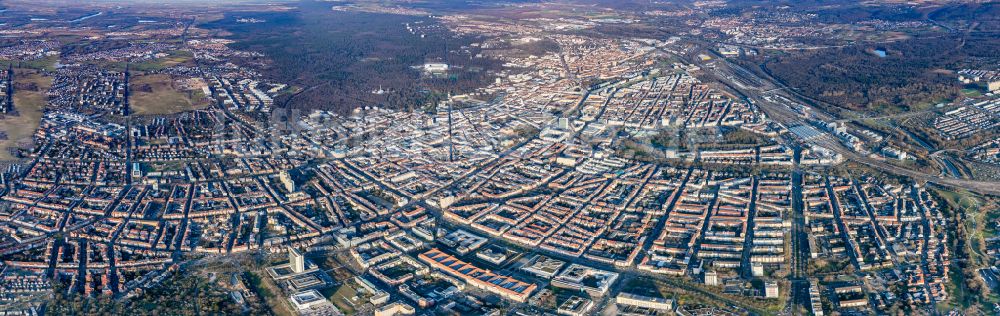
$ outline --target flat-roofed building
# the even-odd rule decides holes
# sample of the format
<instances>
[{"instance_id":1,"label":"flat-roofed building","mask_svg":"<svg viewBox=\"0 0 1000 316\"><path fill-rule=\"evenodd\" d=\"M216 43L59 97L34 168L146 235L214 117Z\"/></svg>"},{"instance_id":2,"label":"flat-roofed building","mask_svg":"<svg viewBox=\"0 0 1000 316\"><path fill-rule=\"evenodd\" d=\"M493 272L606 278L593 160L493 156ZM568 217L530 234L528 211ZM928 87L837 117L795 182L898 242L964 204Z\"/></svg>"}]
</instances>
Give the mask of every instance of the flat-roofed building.
<instances>
[{"instance_id":1,"label":"flat-roofed building","mask_svg":"<svg viewBox=\"0 0 1000 316\"><path fill-rule=\"evenodd\" d=\"M766 282L765 283L765 297L768 298L778 298L779 296L779 290L778 283L775 281L768 281Z\"/></svg>"},{"instance_id":2,"label":"flat-roofed building","mask_svg":"<svg viewBox=\"0 0 1000 316\"><path fill-rule=\"evenodd\" d=\"M521 268L523 270L537 276L549 279L553 278L561 269L565 264L565 262L542 255L537 255Z\"/></svg>"},{"instance_id":3,"label":"flat-roofed building","mask_svg":"<svg viewBox=\"0 0 1000 316\"><path fill-rule=\"evenodd\" d=\"M673 300L661 298L651 297L628 293L622 292L615 299L615 304L632 306L660 311L669 311L673 310Z\"/></svg>"},{"instance_id":4,"label":"flat-roofed building","mask_svg":"<svg viewBox=\"0 0 1000 316\"><path fill-rule=\"evenodd\" d=\"M720 284L718 276L718 273L714 271L708 271L704 273L704 284L711 286L717 286Z\"/></svg>"},{"instance_id":5,"label":"flat-roofed building","mask_svg":"<svg viewBox=\"0 0 1000 316\"><path fill-rule=\"evenodd\" d=\"M333 304L318 292L315 290L309 290L292 294L289 298L289 300L295 308L299 315L308 316L336 316L343 315Z\"/></svg>"},{"instance_id":6,"label":"flat-roofed building","mask_svg":"<svg viewBox=\"0 0 1000 316\"><path fill-rule=\"evenodd\" d=\"M561 315L574 316L580 316L587 315L594 306L594 302L590 299L574 295L565 301L557 308L557 313Z\"/></svg>"},{"instance_id":7,"label":"flat-roofed building","mask_svg":"<svg viewBox=\"0 0 1000 316\"><path fill-rule=\"evenodd\" d=\"M865 298L858 298L860 299L844 300L843 300L839 302L839 306L842 308L853 308L867 306L869 301Z\"/></svg>"},{"instance_id":8,"label":"flat-roofed building","mask_svg":"<svg viewBox=\"0 0 1000 316\"><path fill-rule=\"evenodd\" d=\"M305 259L303 255L296 249L289 247L288 249L289 263L291 270L295 273L301 273L305 271Z\"/></svg>"},{"instance_id":9,"label":"flat-roofed building","mask_svg":"<svg viewBox=\"0 0 1000 316\"><path fill-rule=\"evenodd\" d=\"M479 268L435 248L419 255L420 259L429 264L433 268L442 270L448 274L458 277L468 284L473 286L499 295L504 298L523 303L537 287L537 285L520 281L511 277L498 275L489 270Z\"/></svg>"},{"instance_id":10,"label":"flat-roofed building","mask_svg":"<svg viewBox=\"0 0 1000 316\"><path fill-rule=\"evenodd\" d=\"M447 72L449 68L449 65L445 63L425 63L423 66L424 70L428 72L435 73L440 73Z\"/></svg>"},{"instance_id":11,"label":"flat-roofed building","mask_svg":"<svg viewBox=\"0 0 1000 316\"><path fill-rule=\"evenodd\" d=\"M374 313L375 316L385 316L408 315L414 315L416 311L415 308L405 303L397 301L393 303L377 308Z\"/></svg>"},{"instance_id":12,"label":"flat-roofed building","mask_svg":"<svg viewBox=\"0 0 1000 316\"><path fill-rule=\"evenodd\" d=\"M552 282L552 286L582 290L593 296L601 296L607 293L611 286L618 279L618 273L594 268L577 264L572 264L555 277Z\"/></svg>"}]
</instances>

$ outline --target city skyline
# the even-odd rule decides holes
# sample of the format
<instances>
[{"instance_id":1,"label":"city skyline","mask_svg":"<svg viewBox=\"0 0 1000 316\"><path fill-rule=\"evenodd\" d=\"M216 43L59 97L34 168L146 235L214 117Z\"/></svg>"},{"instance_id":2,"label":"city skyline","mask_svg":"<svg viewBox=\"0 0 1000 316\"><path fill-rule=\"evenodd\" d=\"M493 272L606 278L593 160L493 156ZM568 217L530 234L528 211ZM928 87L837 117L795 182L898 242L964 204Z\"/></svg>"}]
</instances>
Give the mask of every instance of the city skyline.
<instances>
[{"instance_id":1,"label":"city skyline","mask_svg":"<svg viewBox=\"0 0 1000 316\"><path fill-rule=\"evenodd\" d=\"M357 315L977 315L1000 311L997 265L1000 255L1000 108L999 3L983 1L850 2L665 1L250 1L157 3L152 1L27 2L0 3L0 210L0 315L131 314Z\"/></svg>"}]
</instances>

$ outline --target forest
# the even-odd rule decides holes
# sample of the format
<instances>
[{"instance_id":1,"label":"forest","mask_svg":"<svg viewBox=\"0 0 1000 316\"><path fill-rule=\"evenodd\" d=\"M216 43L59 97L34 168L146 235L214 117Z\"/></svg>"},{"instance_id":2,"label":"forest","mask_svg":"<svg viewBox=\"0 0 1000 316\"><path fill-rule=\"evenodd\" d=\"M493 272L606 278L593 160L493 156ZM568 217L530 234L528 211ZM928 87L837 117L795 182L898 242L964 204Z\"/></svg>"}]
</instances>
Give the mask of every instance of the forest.
<instances>
[{"instance_id":1,"label":"forest","mask_svg":"<svg viewBox=\"0 0 1000 316\"><path fill-rule=\"evenodd\" d=\"M500 62L493 59L476 57L479 49L469 46L475 39L453 35L430 17L334 11L327 2L303 1L295 12L259 13L255 17L268 22L253 24L241 24L233 22L237 17L231 16L220 22L214 22L201 26L207 28L220 28L231 32L236 42L231 46L236 49L262 52L270 61L266 75L279 82L288 83L302 88L299 93L285 96L277 100L277 104L302 109L325 109L344 112L359 106L380 106L394 108L418 108L435 98L450 93L457 94L469 92L493 81L491 70L500 69ZM446 62L452 67L446 76L427 76L413 66L419 66L426 62ZM420 32L408 32L407 25ZM385 90L383 94L372 93L380 89Z\"/></svg>"},{"instance_id":2,"label":"forest","mask_svg":"<svg viewBox=\"0 0 1000 316\"><path fill-rule=\"evenodd\" d=\"M712 16L738 16L758 11L762 12L774 7L787 6L789 11L815 14L816 22L833 23L850 23L873 19L888 21L906 21L920 18L922 14L917 7L909 6L872 6L859 1L845 0L782 0L778 1L770 0L737 0L729 1L727 6L711 11Z\"/></svg>"},{"instance_id":3,"label":"forest","mask_svg":"<svg viewBox=\"0 0 1000 316\"><path fill-rule=\"evenodd\" d=\"M1000 59L1000 45L995 35L1000 23L1000 3L970 3L923 7L901 6L872 6L844 1L823 1L807 0L781 2L791 8L800 8L805 12L813 13L817 22L836 23L871 20L892 21L920 21L934 26L929 32L908 34L906 39L887 42L859 42L848 45L826 38L801 38L796 40L809 45L834 46L826 49L770 52L746 60L748 68L758 68L805 96L823 105L873 113L897 113L917 109L924 109L935 104L961 98L961 89L970 87L959 84L955 71L962 69L996 69L996 60ZM746 14L761 9L760 0L742 0L723 9L713 11L712 16L733 16ZM877 56L876 51L885 51L885 57Z\"/></svg>"},{"instance_id":4,"label":"forest","mask_svg":"<svg viewBox=\"0 0 1000 316\"><path fill-rule=\"evenodd\" d=\"M952 71L966 66L975 54L989 54L988 49L979 48L980 43L965 40L956 36L947 36L938 38L915 39L875 46L862 45L805 52L796 52L777 56L764 64L766 70L781 81L810 97L853 110L865 110L875 112L899 112L958 97L961 87ZM886 57L880 57L873 53L876 48L886 51Z\"/></svg>"},{"instance_id":5,"label":"forest","mask_svg":"<svg viewBox=\"0 0 1000 316\"><path fill-rule=\"evenodd\" d=\"M981 3L966 3L944 6L927 14L928 18L937 21L958 26L965 25L975 22L975 31L988 32L995 32L1000 30L1000 3L994 2L985 2Z\"/></svg>"},{"instance_id":6,"label":"forest","mask_svg":"<svg viewBox=\"0 0 1000 316\"><path fill-rule=\"evenodd\" d=\"M116 300L108 296L101 295L94 297L75 295L68 295L58 287L51 302L47 307L45 314L58 315L213 315L229 315L245 313L262 315L263 311L254 309L247 310L233 301L227 292L216 284L197 274L176 274L168 278L162 285L150 289L146 294L130 301Z\"/></svg>"}]
</instances>

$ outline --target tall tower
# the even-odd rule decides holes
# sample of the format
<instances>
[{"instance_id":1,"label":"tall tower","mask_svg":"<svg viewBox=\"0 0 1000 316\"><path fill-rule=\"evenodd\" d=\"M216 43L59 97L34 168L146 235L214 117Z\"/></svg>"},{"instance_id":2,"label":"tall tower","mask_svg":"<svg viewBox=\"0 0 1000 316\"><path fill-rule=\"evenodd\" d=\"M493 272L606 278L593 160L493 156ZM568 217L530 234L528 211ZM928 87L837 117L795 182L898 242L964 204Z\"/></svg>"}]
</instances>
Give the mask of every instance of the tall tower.
<instances>
[{"instance_id":1,"label":"tall tower","mask_svg":"<svg viewBox=\"0 0 1000 316\"><path fill-rule=\"evenodd\" d=\"M451 96L449 93L448 106L448 138L449 162L453 162L454 160L453 132L452 129L452 107Z\"/></svg>"},{"instance_id":2,"label":"tall tower","mask_svg":"<svg viewBox=\"0 0 1000 316\"><path fill-rule=\"evenodd\" d=\"M717 286L719 285L719 281L717 272L713 271L706 271L704 274L704 284L706 285L713 286Z\"/></svg>"},{"instance_id":3,"label":"tall tower","mask_svg":"<svg viewBox=\"0 0 1000 316\"><path fill-rule=\"evenodd\" d=\"M295 273L301 273L305 271L305 259L303 255L296 249L288 246L289 263L291 270Z\"/></svg>"},{"instance_id":4,"label":"tall tower","mask_svg":"<svg viewBox=\"0 0 1000 316\"><path fill-rule=\"evenodd\" d=\"M777 282L772 280L773 281L766 281L765 284L765 298L778 298L779 296L779 287Z\"/></svg>"},{"instance_id":5,"label":"tall tower","mask_svg":"<svg viewBox=\"0 0 1000 316\"><path fill-rule=\"evenodd\" d=\"M296 191L296 187L294 181L291 177L290 173L286 170L282 170L279 174L279 180L285 188L289 193L294 192Z\"/></svg>"}]
</instances>

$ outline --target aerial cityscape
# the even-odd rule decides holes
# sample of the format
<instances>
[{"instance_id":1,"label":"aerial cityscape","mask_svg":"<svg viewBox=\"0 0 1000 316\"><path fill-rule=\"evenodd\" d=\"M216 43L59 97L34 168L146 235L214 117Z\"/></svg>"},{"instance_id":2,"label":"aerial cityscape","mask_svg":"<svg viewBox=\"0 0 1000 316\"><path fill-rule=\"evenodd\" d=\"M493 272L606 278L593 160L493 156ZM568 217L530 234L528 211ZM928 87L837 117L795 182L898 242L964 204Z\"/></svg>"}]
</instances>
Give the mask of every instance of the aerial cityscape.
<instances>
[{"instance_id":1,"label":"aerial cityscape","mask_svg":"<svg viewBox=\"0 0 1000 316\"><path fill-rule=\"evenodd\" d=\"M0 315L519 315L1000 315L1000 2L977 0L850 1L846 0L219 0L8 0L0 1Z\"/></svg>"}]
</instances>

